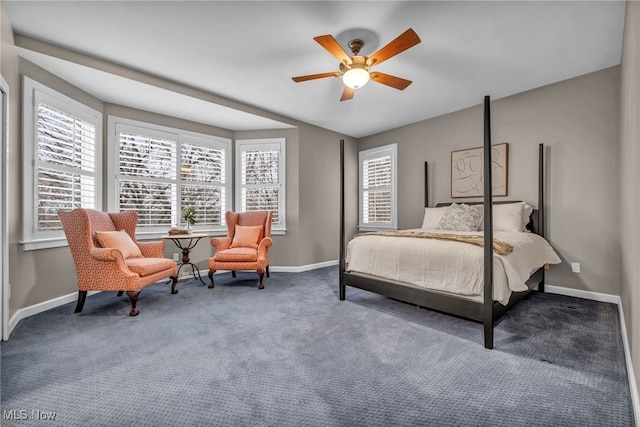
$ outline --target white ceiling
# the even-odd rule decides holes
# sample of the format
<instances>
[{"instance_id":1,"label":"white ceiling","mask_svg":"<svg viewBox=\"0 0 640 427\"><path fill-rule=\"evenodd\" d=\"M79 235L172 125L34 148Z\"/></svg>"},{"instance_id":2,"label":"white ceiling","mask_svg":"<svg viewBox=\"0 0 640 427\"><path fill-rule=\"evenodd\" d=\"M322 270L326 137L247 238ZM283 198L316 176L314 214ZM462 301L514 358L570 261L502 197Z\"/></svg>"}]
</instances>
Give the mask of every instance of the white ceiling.
<instances>
[{"instance_id":1,"label":"white ceiling","mask_svg":"<svg viewBox=\"0 0 640 427\"><path fill-rule=\"evenodd\" d=\"M206 96L195 98L37 52L20 48L19 54L102 100L236 130L286 127L288 117L358 138L479 104L486 94L496 99L619 64L620 60L625 3L621 1L468 1L372 1L288 1L225 2L217 1L1 1L16 33L203 91L229 100L226 107L211 102ZM413 28L423 42L374 68L379 71L414 81L404 92L373 82L358 90L352 100L339 102L343 84L336 77L294 84L290 77L338 70L338 61L312 39L317 35L332 34L349 53L347 42L355 37L365 40L360 54L368 56L409 28ZM255 108L286 117L261 118ZM245 112L229 108L236 101L249 106Z\"/></svg>"}]
</instances>

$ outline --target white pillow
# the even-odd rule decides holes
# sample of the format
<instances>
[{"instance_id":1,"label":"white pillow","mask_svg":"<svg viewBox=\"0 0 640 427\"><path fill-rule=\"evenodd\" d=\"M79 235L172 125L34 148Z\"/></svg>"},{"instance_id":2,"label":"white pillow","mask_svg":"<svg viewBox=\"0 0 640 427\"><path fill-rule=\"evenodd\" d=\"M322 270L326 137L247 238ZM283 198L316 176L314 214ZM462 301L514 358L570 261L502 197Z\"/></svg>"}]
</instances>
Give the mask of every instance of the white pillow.
<instances>
[{"instance_id":1,"label":"white pillow","mask_svg":"<svg viewBox=\"0 0 640 427\"><path fill-rule=\"evenodd\" d=\"M446 209L436 229L459 231L477 231L483 217L483 212L482 205L455 204L455 202Z\"/></svg>"},{"instance_id":2,"label":"white pillow","mask_svg":"<svg viewBox=\"0 0 640 427\"><path fill-rule=\"evenodd\" d=\"M527 231L526 226L529 222L530 215L533 211L533 208L524 202L515 202L517 203L497 204L493 204L493 227L494 231L501 231L522 232ZM483 222L479 225L479 230L484 230L484 225Z\"/></svg>"},{"instance_id":3,"label":"white pillow","mask_svg":"<svg viewBox=\"0 0 640 427\"><path fill-rule=\"evenodd\" d=\"M446 206L442 207L437 207L431 208L425 207L425 211L422 225L421 229L436 229L444 213L447 208Z\"/></svg>"}]
</instances>

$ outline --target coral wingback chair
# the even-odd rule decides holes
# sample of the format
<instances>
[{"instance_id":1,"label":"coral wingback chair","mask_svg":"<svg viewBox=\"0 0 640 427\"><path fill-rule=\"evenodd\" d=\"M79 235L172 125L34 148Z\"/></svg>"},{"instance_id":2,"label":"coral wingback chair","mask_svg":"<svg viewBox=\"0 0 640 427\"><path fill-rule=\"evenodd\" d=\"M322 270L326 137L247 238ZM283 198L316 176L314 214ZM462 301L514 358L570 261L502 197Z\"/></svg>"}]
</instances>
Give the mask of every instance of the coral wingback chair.
<instances>
[{"instance_id":1,"label":"coral wingback chair","mask_svg":"<svg viewBox=\"0 0 640 427\"><path fill-rule=\"evenodd\" d=\"M251 211L242 213L226 212L225 217L228 230L227 238L211 238L211 243L215 248L215 255L209 259L209 271L208 275L211 282L209 288L214 288L213 274L218 270L231 270L234 278L236 270L256 270L260 278L259 289L263 289L263 279L265 270L269 278L269 254L268 249L272 244L271 234L272 212Z\"/></svg>"},{"instance_id":2,"label":"coral wingback chair","mask_svg":"<svg viewBox=\"0 0 640 427\"><path fill-rule=\"evenodd\" d=\"M172 278L171 294L179 292L175 288L177 282L176 263L163 257L164 241L150 242L136 242L135 232L138 216L135 211L126 211L118 213L109 213L88 209L76 209L71 211L62 211L58 213L73 257L77 272L79 294L75 312L81 312L87 295L87 291L118 291L118 297L126 292L131 301L130 315L135 317L139 312L136 307L137 300L142 288L165 278Z\"/></svg>"}]
</instances>

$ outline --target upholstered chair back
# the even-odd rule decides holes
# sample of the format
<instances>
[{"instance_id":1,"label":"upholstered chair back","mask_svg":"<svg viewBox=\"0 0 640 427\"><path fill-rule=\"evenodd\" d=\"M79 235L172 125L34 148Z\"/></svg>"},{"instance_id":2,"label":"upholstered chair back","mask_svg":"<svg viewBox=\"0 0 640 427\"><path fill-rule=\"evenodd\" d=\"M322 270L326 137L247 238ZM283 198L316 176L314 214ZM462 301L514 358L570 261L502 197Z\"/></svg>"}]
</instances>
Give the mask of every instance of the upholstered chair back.
<instances>
[{"instance_id":1,"label":"upholstered chair back","mask_svg":"<svg viewBox=\"0 0 640 427\"><path fill-rule=\"evenodd\" d=\"M260 241L264 237L271 237L272 212L253 211L239 213L227 211L225 216L228 232L228 236L233 239L235 232L235 225L244 226L264 226L263 233L260 237Z\"/></svg>"},{"instance_id":2,"label":"upholstered chair back","mask_svg":"<svg viewBox=\"0 0 640 427\"><path fill-rule=\"evenodd\" d=\"M86 251L93 247L100 247L96 237L96 232L101 231L114 231L125 230L135 243L136 240L135 231L138 216L135 211L128 211L116 213L107 213L90 209L74 209L76 210L65 212L60 212L60 218L65 231L71 252L74 254Z\"/></svg>"},{"instance_id":3,"label":"upholstered chair back","mask_svg":"<svg viewBox=\"0 0 640 427\"><path fill-rule=\"evenodd\" d=\"M115 231L113 223L108 214L93 210L85 209L76 209L71 211L59 212L59 217L63 226L70 250L76 267L80 267L91 261L90 249L100 246L95 237L95 231ZM80 269L77 273L81 276ZM82 276L78 279L82 282Z\"/></svg>"}]
</instances>

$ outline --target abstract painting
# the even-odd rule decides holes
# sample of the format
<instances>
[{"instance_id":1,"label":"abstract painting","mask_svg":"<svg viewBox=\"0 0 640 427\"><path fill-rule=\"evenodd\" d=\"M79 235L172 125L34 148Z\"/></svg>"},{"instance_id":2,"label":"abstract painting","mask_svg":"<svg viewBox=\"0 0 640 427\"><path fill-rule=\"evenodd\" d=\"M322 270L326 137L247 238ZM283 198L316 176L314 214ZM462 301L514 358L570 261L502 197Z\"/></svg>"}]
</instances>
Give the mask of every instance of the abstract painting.
<instances>
[{"instance_id":1,"label":"abstract painting","mask_svg":"<svg viewBox=\"0 0 640 427\"><path fill-rule=\"evenodd\" d=\"M484 193L483 188L484 184L483 157L483 147L454 151L451 154L451 198L482 197ZM500 144L492 145L492 192L493 196L508 196L508 143L502 143Z\"/></svg>"}]
</instances>

